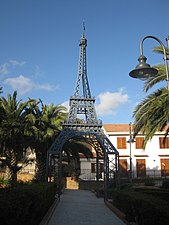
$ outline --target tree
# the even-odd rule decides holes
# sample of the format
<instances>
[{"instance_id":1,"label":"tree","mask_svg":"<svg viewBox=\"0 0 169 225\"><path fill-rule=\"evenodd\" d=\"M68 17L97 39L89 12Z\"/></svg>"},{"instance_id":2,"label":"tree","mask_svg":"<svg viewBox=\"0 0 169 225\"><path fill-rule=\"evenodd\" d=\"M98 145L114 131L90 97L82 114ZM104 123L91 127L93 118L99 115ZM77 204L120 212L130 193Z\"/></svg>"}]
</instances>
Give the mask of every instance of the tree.
<instances>
[{"instance_id":1,"label":"tree","mask_svg":"<svg viewBox=\"0 0 169 225\"><path fill-rule=\"evenodd\" d=\"M52 144L59 133L62 129L62 124L67 117L66 108L66 107L59 105L54 106L53 104L48 105L44 105L41 100L38 102L33 102L31 105L32 111L32 115L29 120L33 122L32 123L29 129L28 136L28 137L31 147L35 149L36 155L36 171L35 178L36 182L45 181L46 164L47 152L49 148Z\"/></svg>"},{"instance_id":2,"label":"tree","mask_svg":"<svg viewBox=\"0 0 169 225\"><path fill-rule=\"evenodd\" d=\"M0 116L1 114L0 120L1 150L3 153L5 157L5 163L8 167L10 176L11 185L15 185L17 180L17 173L22 167L22 165L19 166L19 163L23 157L23 150L26 149L25 142L25 131L28 124L28 117L30 112L27 108L30 102L35 101L33 100L29 100L23 103L21 100L17 101L17 92L15 91L12 96L9 93L7 100L3 97L0 98Z\"/></svg>"},{"instance_id":3,"label":"tree","mask_svg":"<svg viewBox=\"0 0 169 225\"><path fill-rule=\"evenodd\" d=\"M41 100L38 101L30 99L26 102L22 102L21 100L17 101L17 92L15 91L12 95L8 95L7 99L3 97L0 98L0 133L1 137L0 142L1 151L5 157L5 164L7 165L10 172L10 176L11 184L15 185L17 178L17 172L23 167L24 151L29 147L36 152L36 180L40 181L45 180L46 157L48 148L49 148L62 128L63 121L67 118L66 107L59 105L54 106L52 103L48 106L43 104ZM22 161L22 165L18 163ZM29 163L26 160L25 163Z\"/></svg>"},{"instance_id":4,"label":"tree","mask_svg":"<svg viewBox=\"0 0 169 225\"><path fill-rule=\"evenodd\" d=\"M169 120L169 93L167 89L163 88L158 90L151 94L147 97L140 103L137 105L133 113L134 121L134 136L135 136L140 132L144 134L145 136L144 147L145 147L148 141L154 136L155 132L160 131L162 131L167 124ZM169 129L167 129L165 135L166 137L167 133L168 135Z\"/></svg>"},{"instance_id":5,"label":"tree","mask_svg":"<svg viewBox=\"0 0 169 225\"><path fill-rule=\"evenodd\" d=\"M155 132L160 131L167 127L165 134L165 138L168 135L169 131L168 123L169 119L169 91L165 88L167 87L162 87L150 94L138 104L135 108L133 113L134 123L134 136L135 136L140 132L144 134L145 135L145 139L144 146L145 147L148 141L151 140L155 133ZM158 66L154 66L158 71L157 75L152 75L144 79L144 91L147 93L152 87L161 82L165 80L166 80L166 76L165 67L162 65L156 65ZM157 47L153 50L158 53L163 53L161 47ZM169 54L168 48L167 50L166 48L167 54Z\"/></svg>"}]
</instances>

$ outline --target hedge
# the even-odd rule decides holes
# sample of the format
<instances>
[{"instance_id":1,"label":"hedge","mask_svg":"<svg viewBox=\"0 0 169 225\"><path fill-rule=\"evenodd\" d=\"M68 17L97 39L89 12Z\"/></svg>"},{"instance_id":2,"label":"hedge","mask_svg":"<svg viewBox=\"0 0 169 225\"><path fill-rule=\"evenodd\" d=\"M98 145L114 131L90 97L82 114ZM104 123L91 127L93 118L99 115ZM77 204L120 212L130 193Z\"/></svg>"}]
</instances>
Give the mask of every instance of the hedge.
<instances>
[{"instance_id":1,"label":"hedge","mask_svg":"<svg viewBox=\"0 0 169 225\"><path fill-rule=\"evenodd\" d=\"M56 193L56 189L53 184L31 184L29 185L23 185L20 187L15 188L11 189L0 189L0 223L4 225L39 225L43 217L47 211L48 209L54 201L54 197Z\"/></svg>"},{"instance_id":2,"label":"hedge","mask_svg":"<svg viewBox=\"0 0 169 225\"><path fill-rule=\"evenodd\" d=\"M162 184L162 188L168 188L169 190L169 180L163 180Z\"/></svg>"},{"instance_id":3,"label":"hedge","mask_svg":"<svg viewBox=\"0 0 169 225\"><path fill-rule=\"evenodd\" d=\"M169 190L167 189L152 189L140 188L136 188L135 191L140 192L144 194L147 194L152 196L156 198L160 198L160 199L165 201L169 203Z\"/></svg>"},{"instance_id":4,"label":"hedge","mask_svg":"<svg viewBox=\"0 0 169 225\"><path fill-rule=\"evenodd\" d=\"M162 199L155 198L149 195L144 194L133 191L119 191L113 192L113 204L124 213L126 214L126 220L130 222L135 222L139 225L168 225L169 223L169 207L167 203L167 202L160 200Z\"/></svg>"}]
</instances>

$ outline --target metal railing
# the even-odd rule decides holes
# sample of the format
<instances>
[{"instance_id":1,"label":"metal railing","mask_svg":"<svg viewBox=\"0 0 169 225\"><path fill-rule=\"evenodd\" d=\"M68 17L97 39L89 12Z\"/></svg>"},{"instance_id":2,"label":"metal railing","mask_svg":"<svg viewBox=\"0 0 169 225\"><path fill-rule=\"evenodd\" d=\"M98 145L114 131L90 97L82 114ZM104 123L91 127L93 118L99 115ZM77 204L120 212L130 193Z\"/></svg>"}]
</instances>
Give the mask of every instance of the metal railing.
<instances>
[{"instance_id":1,"label":"metal railing","mask_svg":"<svg viewBox=\"0 0 169 225\"><path fill-rule=\"evenodd\" d=\"M133 170L131 174L132 174L132 179L147 177L156 178L165 178L169 177L169 170L165 170L147 169L149 170L144 170L136 171L138 170ZM130 171L121 171L120 173L120 177L123 178L128 178L130 174Z\"/></svg>"},{"instance_id":2,"label":"metal railing","mask_svg":"<svg viewBox=\"0 0 169 225\"><path fill-rule=\"evenodd\" d=\"M85 180L96 180L96 172L93 172L89 169L81 169L81 173L79 177L80 179Z\"/></svg>"}]
</instances>

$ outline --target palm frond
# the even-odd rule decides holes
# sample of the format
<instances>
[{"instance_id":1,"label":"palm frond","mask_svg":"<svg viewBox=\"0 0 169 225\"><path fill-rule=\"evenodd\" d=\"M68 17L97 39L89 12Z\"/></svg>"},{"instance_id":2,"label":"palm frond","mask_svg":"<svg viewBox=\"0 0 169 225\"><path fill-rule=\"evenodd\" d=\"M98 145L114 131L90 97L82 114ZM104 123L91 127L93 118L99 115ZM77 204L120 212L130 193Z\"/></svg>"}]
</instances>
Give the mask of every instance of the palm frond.
<instances>
[{"instance_id":1,"label":"palm frond","mask_svg":"<svg viewBox=\"0 0 169 225\"><path fill-rule=\"evenodd\" d=\"M134 136L135 136L140 132L144 134L145 136L145 146L147 142L147 141L151 139L155 133L157 131L158 131L162 130L164 126L168 123L169 119L169 93L167 89L163 88L156 91L144 99L141 103L137 105L133 113L134 123Z\"/></svg>"},{"instance_id":2,"label":"palm frond","mask_svg":"<svg viewBox=\"0 0 169 225\"><path fill-rule=\"evenodd\" d=\"M144 85L143 90L146 92L150 89L155 85L165 80L166 80L166 73L164 65L157 65L153 67L155 68L159 71L158 72L156 75L152 75L145 78L144 81Z\"/></svg>"},{"instance_id":3,"label":"palm frond","mask_svg":"<svg viewBox=\"0 0 169 225\"><path fill-rule=\"evenodd\" d=\"M160 54L164 54L163 49L161 46L158 46L153 48L153 52L160 53ZM166 53L168 56L169 54L169 49L165 47Z\"/></svg>"}]
</instances>

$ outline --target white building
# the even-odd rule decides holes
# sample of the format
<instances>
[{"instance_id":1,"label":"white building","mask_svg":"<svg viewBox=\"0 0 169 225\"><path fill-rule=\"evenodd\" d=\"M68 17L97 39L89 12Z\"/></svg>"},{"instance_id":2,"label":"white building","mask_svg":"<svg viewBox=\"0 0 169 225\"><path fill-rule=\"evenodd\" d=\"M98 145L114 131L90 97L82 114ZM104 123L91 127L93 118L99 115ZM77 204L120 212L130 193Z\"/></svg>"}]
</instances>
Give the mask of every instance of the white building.
<instances>
[{"instance_id":1,"label":"white building","mask_svg":"<svg viewBox=\"0 0 169 225\"><path fill-rule=\"evenodd\" d=\"M130 132L130 124L104 124L103 127L107 136L113 144L117 149L119 153L119 163L122 177L128 176L128 172L130 171L130 158L132 163L131 164L133 177L143 177L147 176L164 177L169 176L169 138L168 136L164 145L164 141L163 143L165 130L161 132L157 132L153 137L147 144L145 149L143 148L144 136L140 134L135 137L134 142L130 142L130 135L132 135L132 132Z\"/></svg>"}]
</instances>

